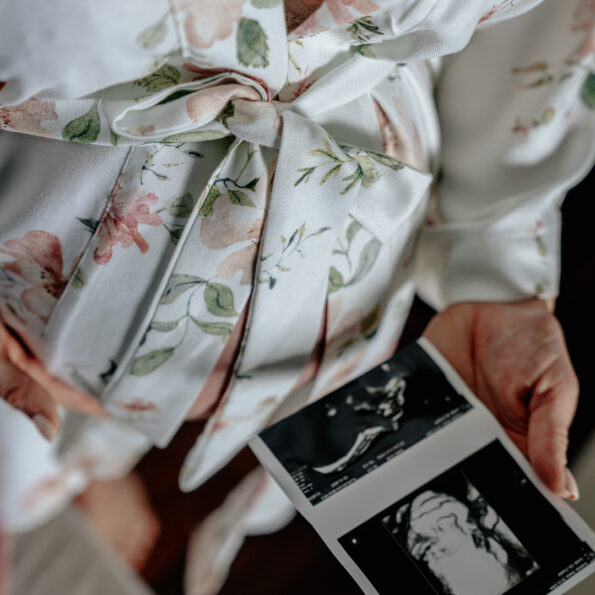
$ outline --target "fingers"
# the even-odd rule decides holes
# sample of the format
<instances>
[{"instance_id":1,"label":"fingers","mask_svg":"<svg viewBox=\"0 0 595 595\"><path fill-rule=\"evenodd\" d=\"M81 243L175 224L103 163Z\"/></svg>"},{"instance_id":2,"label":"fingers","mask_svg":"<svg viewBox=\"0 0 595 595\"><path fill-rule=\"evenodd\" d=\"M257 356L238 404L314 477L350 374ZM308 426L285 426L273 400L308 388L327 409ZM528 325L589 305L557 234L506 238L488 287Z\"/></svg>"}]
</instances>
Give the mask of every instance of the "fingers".
<instances>
[{"instance_id":1,"label":"fingers","mask_svg":"<svg viewBox=\"0 0 595 595\"><path fill-rule=\"evenodd\" d=\"M528 452L529 458L538 475L555 494L574 500L578 498L578 487L567 467L568 431L576 409L579 390L578 382L567 353L565 349L541 375L535 386L529 403Z\"/></svg>"},{"instance_id":2,"label":"fingers","mask_svg":"<svg viewBox=\"0 0 595 595\"><path fill-rule=\"evenodd\" d=\"M0 341L4 340L4 349L9 360L19 369L28 376L37 384L45 388L54 402L69 409L105 418L110 416L103 410L95 398L65 383L49 374L42 364L36 359L30 356L16 340L10 336L0 323Z\"/></svg>"},{"instance_id":3,"label":"fingers","mask_svg":"<svg viewBox=\"0 0 595 595\"><path fill-rule=\"evenodd\" d=\"M50 375L38 361L29 357L22 367L35 381L44 386L56 403L65 407L68 409L103 418L108 418L109 416L101 407L97 399L73 387Z\"/></svg>"},{"instance_id":4,"label":"fingers","mask_svg":"<svg viewBox=\"0 0 595 595\"><path fill-rule=\"evenodd\" d=\"M47 390L37 383L18 368L3 354L0 357L0 397L5 399L9 404L25 413L35 424L42 435L48 440L52 440L57 433L60 425L60 420L56 405Z\"/></svg>"}]
</instances>

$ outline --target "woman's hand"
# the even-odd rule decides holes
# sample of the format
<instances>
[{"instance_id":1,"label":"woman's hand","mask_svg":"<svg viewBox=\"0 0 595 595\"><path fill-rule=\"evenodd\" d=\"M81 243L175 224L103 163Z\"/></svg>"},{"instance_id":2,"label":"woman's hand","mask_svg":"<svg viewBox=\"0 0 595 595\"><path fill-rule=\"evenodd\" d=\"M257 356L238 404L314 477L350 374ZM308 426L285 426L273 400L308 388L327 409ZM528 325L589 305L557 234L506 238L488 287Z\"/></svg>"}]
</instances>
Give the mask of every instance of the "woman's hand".
<instances>
[{"instance_id":1,"label":"woman's hand","mask_svg":"<svg viewBox=\"0 0 595 595\"><path fill-rule=\"evenodd\" d=\"M49 440L53 439L59 430L60 422L57 405L62 405L70 409L101 417L107 416L94 398L70 386L50 375L40 363L28 353L19 342L0 321L0 398L4 398L7 402L30 417L44 437Z\"/></svg>"},{"instance_id":2,"label":"woman's hand","mask_svg":"<svg viewBox=\"0 0 595 595\"><path fill-rule=\"evenodd\" d=\"M555 494L572 499L578 499L578 487L567 466L568 431L576 409L579 387L569 356L561 327L552 313L553 304L537 299L517 303L464 303L451 306L432 319L423 333L449 361L472 390L498 419L514 442L529 460L539 476Z\"/></svg>"}]
</instances>

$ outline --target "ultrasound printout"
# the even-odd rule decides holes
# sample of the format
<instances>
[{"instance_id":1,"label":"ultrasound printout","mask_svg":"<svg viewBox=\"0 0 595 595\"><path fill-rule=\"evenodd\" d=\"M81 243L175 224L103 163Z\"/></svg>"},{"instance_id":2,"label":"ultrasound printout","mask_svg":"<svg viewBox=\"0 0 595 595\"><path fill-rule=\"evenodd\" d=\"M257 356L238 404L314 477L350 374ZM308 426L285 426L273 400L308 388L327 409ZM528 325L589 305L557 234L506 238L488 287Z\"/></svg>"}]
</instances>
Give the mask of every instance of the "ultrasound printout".
<instances>
[{"instance_id":1,"label":"ultrasound printout","mask_svg":"<svg viewBox=\"0 0 595 595\"><path fill-rule=\"evenodd\" d=\"M261 433L260 437L288 471L302 492L313 505L336 493L459 417L472 407L452 386L442 372L420 346L415 345L402 351L384 363Z\"/></svg>"}]
</instances>

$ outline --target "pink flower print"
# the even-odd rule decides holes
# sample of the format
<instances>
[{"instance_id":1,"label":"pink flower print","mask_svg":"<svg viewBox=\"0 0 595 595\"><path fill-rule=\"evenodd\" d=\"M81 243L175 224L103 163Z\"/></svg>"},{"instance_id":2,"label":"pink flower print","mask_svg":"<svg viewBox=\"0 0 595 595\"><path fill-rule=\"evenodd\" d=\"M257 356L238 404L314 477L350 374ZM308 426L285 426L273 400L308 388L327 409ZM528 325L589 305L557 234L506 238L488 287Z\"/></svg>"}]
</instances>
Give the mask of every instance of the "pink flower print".
<instances>
[{"instance_id":1,"label":"pink flower print","mask_svg":"<svg viewBox=\"0 0 595 595\"><path fill-rule=\"evenodd\" d=\"M107 264L112 256L114 246L120 243L124 249L133 244L137 245L141 253L146 253L150 247L148 243L138 230L139 224L158 226L162 224L161 216L157 213L150 213L150 205L158 202L158 197L153 193L146 193L142 187L131 188L123 190L120 181L116 185L110 199L109 205L100 222L98 233L98 243L95 249L93 257L97 264Z\"/></svg>"},{"instance_id":2,"label":"pink flower print","mask_svg":"<svg viewBox=\"0 0 595 595\"><path fill-rule=\"evenodd\" d=\"M497 5L495 4L484 13L478 22L478 25L490 19L491 17L502 9L507 8L511 8L513 5L513 0L503 0Z\"/></svg>"},{"instance_id":3,"label":"pink flower print","mask_svg":"<svg viewBox=\"0 0 595 595\"><path fill-rule=\"evenodd\" d=\"M314 12L305 20L298 26L292 29L291 33L297 36L304 36L319 33L325 30L326 28L319 25L318 20L318 12Z\"/></svg>"},{"instance_id":4,"label":"pink flower print","mask_svg":"<svg viewBox=\"0 0 595 595\"><path fill-rule=\"evenodd\" d=\"M236 73L240 74L244 77L252 79L266 91L267 97L267 101L271 101L272 97L271 96L270 90L266 82L262 79L251 74L245 73L229 68L205 68L197 66L191 63L184 63L182 67L186 70L197 74L198 75L191 79L193 81L201 80L218 74L227 73Z\"/></svg>"},{"instance_id":5,"label":"pink flower print","mask_svg":"<svg viewBox=\"0 0 595 595\"><path fill-rule=\"evenodd\" d=\"M315 83L318 79L308 76L302 80L295 90L293 94L293 99L296 99L304 93ZM305 74L309 74L307 69Z\"/></svg>"},{"instance_id":6,"label":"pink flower print","mask_svg":"<svg viewBox=\"0 0 595 595\"><path fill-rule=\"evenodd\" d=\"M378 5L371 0L326 0L326 3L335 21L339 24L345 24L352 21L357 17L346 7L352 7L360 13L360 15L368 15L379 9Z\"/></svg>"},{"instance_id":7,"label":"pink flower print","mask_svg":"<svg viewBox=\"0 0 595 595\"><path fill-rule=\"evenodd\" d=\"M478 22L478 24L480 24L488 20L489 19L497 12L498 8L494 5L493 7L487 10L482 16Z\"/></svg>"},{"instance_id":8,"label":"pink flower print","mask_svg":"<svg viewBox=\"0 0 595 595\"><path fill-rule=\"evenodd\" d=\"M521 137L523 142L528 142L530 132L535 129L547 124L552 121L555 115L555 109L548 107L537 117L532 119L529 123L524 123L521 119L517 117L512 128L513 134L519 134Z\"/></svg>"},{"instance_id":9,"label":"pink flower print","mask_svg":"<svg viewBox=\"0 0 595 595\"><path fill-rule=\"evenodd\" d=\"M217 267L217 275L222 278L227 279L231 279L237 271L242 271L242 276L240 280L240 285L244 285L248 284L252 281L256 258L258 251L258 243L255 242L239 250L228 255Z\"/></svg>"},{"instance_id":10,"label":"pink flower print","mask_svg":"<svg viewBox=\"0 0 595 595\"><path fill-rule=\"evenodd\" d=\"M194 122L200 125L210 122L217 116L230 101L240 98L252 101L259 101L261 98L258 92L253 88L246 85L238 84L224 84L205 88L192 93L187 100L186 105L186 109L189 116Z\"/></svg>"},{"instance_id":11,"label":"pink flower print","mask_svg":"<svg viewBox=\"0 0 595 595\"><path fill-rule=\"evenodd\" d=\"M584 36L583 40L575 52L578 59L582 59L589 55L595 51L595 0L582 0L573 15L575 23L570 30L574 32L584 32Z\"/></svg>"},{"instance_id":12,"label":"pink flower print","mask_svg":"<svg viewBox=\"0 0 595 595\"><path fill-rule=\"evenodd\" d=\"M214 250L222 250L236 243L248 240L255 240L259 238L263 227L263 219L243 221L237 219L242 215L237 205L233 203L227 194L222 194L215 202L213 206L213 215L201 221L201 240L208 247Z\"/></svg>"},{"instance_id":13,"label":"pink flower print","mask_svg":"<svg viewBox=\"0 0 595 595\"><path fill-rule=\"evenodd\" d=\"M55 102L34 100L29 100L15 106L0 108L0 128L3 128L34 135L39 136L54 138L55 136L52 132L42 126L42 122L57 120L58 116L55 110Z\"/></svg>"},{"instance_id":14,"label":"pink flower print","mask_svg":"<svg viewBox=\"0 0 595 595\"><path fill-rule=\"evenodd\" d=\"M230 69L224 68L207 68L198 66L192 63L188 62L183 64L184 69L190 72L196 73L198 76L190 79L194 81L199 80L220 74L230 72Z\"/></svg>"},{"instance_id":15,"label":"pink flower print","mask_svg":"<svg viewBox=\"0 0 595 595\"><path fill-rule=\"evenodd\" d=\"M184 22L184 29L188 42L193 46L199 48L210 48L216 40L222 40L231 36L234 26L241 18L244 0L173 0L172 4L175 12L180 12L187 9Z\"/></svg>"},{"instance_id":16,"label":"pink flower print","mask_svg":"<svg viewBox=\"0 0 595 595\"><path fill-rule=\"evenodd\" d=\"M42 321L46 322L65 287L69 276L63 274L63 261L60 240L53 234L42 231L30 231L21 238L8 240L0 250L0 253L10 255L14 260L2 265L5 270L10 271L25 280L30 286L21 293L21 298L26 308L40 317Z\"/></svg>"},{"instance_id":17,"label":"pink flower print","mask_svg":"<svg viewBox=\"0 0 595 595\"><path fill-rule=\"evenodd\" d=\"M326 0L325 4L331 13L334 20L337 24L345 24L351 22L356 19L358 15L350 11L350 6L361 14L359 16L366 16L374 12L379 9L378 5L371 0ZM293 30L293 34L302 35L318 33L324 30L324 27L319 26L318 21L319 11L315 9L305 21ZM320 3L306 0L307 5L318 4Z\"/></svg>"},{"instance_id":18,"label":"pink flower print","mask_svg":"<svg viewBox=\"0 0 595 595\"><path fill-rule=\"evenodd\" d=\"M389 119L387 114L378 103L374 99L374 106L383 143L383 152L388 156L419 169L423 167L424 158L418 130L414 123L409 116L406 107L400 99L394 97L393 102L399 117L397 129Z\"/></svg>"},{"instance_id":19,"label":"pink flower print","mask_svg":"<svg viewBox=\"0 0 595 595\"><path fill-rule=\"evenodd\" d=\"M147 125L145 126L140 126L138 129L139 134L143 136L147 136L153 134L156 128L152 125Z\"/></svg>"},{"instance_id":20,"label":"pink flower print","mask_svg":"<svg viewBox=\"0 0 595 595\"><path fill-rule=\"evenodd\" d=\"M285 0L285 13L288 33L297 31L307 23L311 26L306 25L306 29L310 29L315 23L316 19L315 14L321 3L320 0ZM305 33L302 30L301 34Z\"/></svg>"},{"instance_id":21,"label":"pink flower print","mask_svg":"<svg viewBox=\"0 0 595 595\"><path fill-rule=\"evenodd\" d=\"M155 403L151 401L146 400L139 398L134 398L129 401L122 403L118 403L117 406L127 411L135 413L149 413L158 412L159 409Z\"/></svg>"}]
</instances>

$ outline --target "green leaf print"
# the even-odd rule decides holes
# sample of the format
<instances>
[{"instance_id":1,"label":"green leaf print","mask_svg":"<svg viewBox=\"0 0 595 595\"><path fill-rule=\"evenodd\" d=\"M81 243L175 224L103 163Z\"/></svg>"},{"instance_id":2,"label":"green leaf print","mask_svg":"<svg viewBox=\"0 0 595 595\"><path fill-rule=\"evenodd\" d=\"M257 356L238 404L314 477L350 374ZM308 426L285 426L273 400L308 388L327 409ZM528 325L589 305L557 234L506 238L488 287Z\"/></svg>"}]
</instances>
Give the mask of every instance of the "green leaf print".
<instances>
[{"instance_id":1,"label":"green leaf print","mask_svg":"<svg viewBox=\"0 0 595 595\"><path fill-rule=\"evenodd\" d=\"M335 165L330 169L321 177L320 181L320 185L324 184L330 177L336 177L341 169L342 165L341 163Z\"/></svg>"},{"instance_id":2,"label":"green leaf print","mask_svg":"<svg viewBox=\"0 0 595 595\"><path fill-rule=\"evenodd\" d=\"M108 364L108 368L103 372L98 375L103 384L106 385L110 382L117 369L118 365L114 360L110 359Z\"/></svg>"},{"instance_id":3,"label":"green leaf print","mask_svg":"<svg viewBox=\"0 0 595 595\"><path fill-rule=\"evenodd\" d=\"M265 32L257 21L253 19L243 18L240 21L237 32L237 55L238 59L244 66L265 67L269 66L268 53L269 49Z\"/></svg>"},{"instance_id":4,"label":"green leaf print","mask_svg":"<svg viewBox=\"0 0 595 595\"><path fill-rule=\"evenodd\" d=\"M229 136L229 133L216 130L206 129L208 130L200 130L189 132L176 134L165 137L161 142L164 143L173 143L175 144L188 142L216 140Z\"/></svg>"},{"instance_id":5,"label":"green leaf print","mask_svg":"<svg viewBox=\"0 0 595 595\"><path fill-rule=\"evenodd\" d=\"M581 93L581 97L586 106L591 110L595 109L595 74L589 73L582 88Z\"/></svg>"},{"instance_id":6,"label":"green leaf print","mask_svg":"<svg viewBox=\"0 0 595 595\"><path fill-rule=\"evenodd\" d=\"M354 20L351 24L347 26L347 30L350 34L353 40L363 44L371 40L375 36L385 35L380 31L378 26L374 24L370 16L364 16L364 17Z\"/></svg>"},{"instance_id":7,"label":"green leaf print","mask_svg":"<svg viewBox=\"0 0 595 595\"><path fill-rule=\"evenodd\" d=\"M96 230L100 222L96 219L92 218L81 218L77 217L77 220L83 224L91 234L95 233Z\"/></svg>"},{"instance_id":8,"label":"green leaf print","mask_svg":"<svg viewBox=\"0 0 595 595\"><path fill-rule=\"evenodd\" d=\"M297 170L299 172L303 172L301 176L295 181L294 186L298 186L301 182L305 182L307 183L312 173L315 171L316 167L315 166L313 167L301 168Z\"/></svg>"},{"instance_id":9,"label":"green leaf print","mask_svg":"<svg viewBox=\"0 0 595 595\"><path fill-rule=\"evenodd\" d=\"M355 237L357 233L362 227L362 226L359 222L355 220L351 222L346 231L346 238L349 243L351 243Z\"/></svg>"},{"instance_id":10,"label":"green leaf print","mask_svg":"<svg viewBox=\"0 0 595 595\"><path fill-rule=\"evenodd\" d=\"M137 37L137 42L145 49L152 49L159 45L165 37L167 31L167 27L164 18L162 20L142 31Z\"/></svg>"},{"instance_id":11,"label":"green leaf print","mask_svg":"<svg viewBox=\"0 0 595 595\"><path fill-rule=\"evenodd\" d=\"M175 350L173 347L167 347L154 350L144 355L134 359L130 367L130 374L137 376L142 376L150 373L165 363L173 354Z\"/></svg>"},{"instance_id":12,"label":"green leaf print","mask_svg":"<svg viewBox=\"0 0 595 595\"><path fill-rule=\"evenodd\" d=\"M89 111L81 116L72 120L65 125L62 132L63 139L74 142L88 143L92 143L96 141L99 135L100 129L100 120L98 110L98 101L95 101L93 105Z\"/></svg>"},{"instance_id":13,"label":"green leaf print","mask_svg":"<svg viewBox=\"0 0 595 595\"><path fill-rule=\"evenodd\" d=\"M366 150L366 154L375 161L396 171L401 169L405 166L402 162L395 159L384 154L369 150Z\"/></svg>"},{"instance_id":14,"label":"green leaf print","mask_svg":"<svg viewBox=\"0 0 595 595\"><path fill-rule=\"evenodd\" d=\"M259 178L257 177L251 180L246 184L243 187L243 188L248 189L254 191L255 188L259 180Z\"/></svg>"},{"instance_id":15,"label":"green leaf print","mask_svg":"<svg viewBox=\"0 0 595 595\"><path fill-rule=\"evenodd\" d=\"M342 274L335 267L331 267L329 272L328 289L328 293L330 294L344 286L344 280Z\"/></svg>"},{"instance_id":16,"label":"green leaf print","mask_svg":"<svg viewBox=\"0 0 595 595\"><path fill-rule=\"evenodd\" d=\"M215 316L237 316L235 309L233 292L228 286L218 283L208 282L204 294L204 298L208 311Z\"/></svg>"},{"instance_id":17,"label":"green leaf print","mask_svg":"<svg viewBox=\"0 0 595 595\"><path fill-rule=\"evenodd\" d=\"M332 228L328 226L324 226L319 228L315 231L307 236L307 239L320 235L331 229ZM305 224L302 224L301 230L304 226L304 225Z\"/></svg>"},{"instance_id":18,"label":"green leaf print","mask_svg":"<svg viewBox=\"0 0 595 595\"><path fill-rule=\"evenodd\" d=\"M381 244L376 238L371 238L361 251L357 267L355 272L348 284L351 285L357 283L363 279L371 269L379 253Z\"/></svg>"},{"instance_id":19,"label":"green leaf print","mask_svg":"<svg viewBox=\"0 0 595 595\"><path fill-rule=\"evenodd\" d=\"M362 167L358 164L354 172L350 175L343 178L343 181L348 182L344 189L342 190L340 194L343 195L350 191L358 182L362 182L364 178L364 173Z\"/></svg>"},{"instance_id":20,"label":"green leaf print","mask_svg":"<svg viewBox=\"0 0 595 595\"><path fill-rule=\"evenodd\" d=\"M326 138L322 140L322 148L313 149L309 151L309 155L316 156L327 157L338 162L343 163L339 156L336 155L329 141Z\"/></svg>"},{"instance_id":21,"label":"green leaf print","mask_svg":"<svg viewBox=\"0 0 595 595\"><path fill-rule=\"evenodd\" d=\"M542 237L538 235L537 234L534 238L536 245L537 250L540 256L544 257L547 256L548 251L545 243Z\"/></svg>"},{"instance_id":22,"label":"green leaf print","mask_svg":"<svg viewBox=\"0 0 595 595\"><path fill-rule=\"evenodd\" d=\"M222 337L224 341L229 337L233 329L233 325L231 323L217 322L204 322L197 319L191 316L192 321L204 332L208 334L220 336Z\"/></svg>"},{"instance_id":23,"label":"green leaf print","mask_svg":"<svg viewBox=\"0 0 595 595\"><path fill-rule=\"evenodd\" d=\"M361 182L363 187L367 188L374 184L380 177L378 171L374 165L371 159L366 155L359 155L355 157L362 170L362 177Z\"/></svg>"},{"instance_id":24,"label":"green leaf print","mask_svg":"<svg viewBox=\"0 0 595 595\"><path fill-rule=\"evenodd\" d=\"M174 246L178 244L180 238L184 230L185 226L183 225L172 224L172 226L170 227L164 224L164 226L169 233L170 240Z\"/></svg>"},{"instance_id":25,"label":"green leaf print","mask_svg":"<svg viewBox=\"0 0 595 595\"><path fill-rule=\"evenodd\" d=\"M221 194L216 184L214 184L209 189L205 198L202 204L199 209L199 214L203 217L208 217L212 214L213 210L213 205L215 201L219 198Z\"/></svg>"},{"instance_id":26,"label":"green leaf print","mask_svg":"<svg viewBox=\"0 0 595 595\"><path fill-rule=\"evenodd\" d=\"M235 204L242 206L255 207L255 204L249 197L246 193L240 190L236 189L230 189L228 190L230 200Z\"/></svg>"},{"instance_id":27,"label":"green leaf print","mask_svg":"<svg viewBox=\"0 0 595 595\"><path fill-rule=\"evenodd\" d=\"M165 64L152 73L144 77L133 82L133 86L138 87L143 87L147 92L152 93L168 88L177 84L181 76L181 72L173 66Z\"/></svg>"},{"instance_id":28,"label":"green leaf print","mask_svg":"<svg viewBox=\"0 0 595 595\"><path fill-rule=\"evenodd\" d=\"M360 330L365 339L371 339L376 333L378 329L380 322L380 304L378 303L361 321L360 326Z\"/></svg>"},{"instance_id":29,"label":"green leaf print","mask_svg":"<svg viewBox=\"0 0 595 595\"><path fill-rule=\"evenodd\" d=\"M164 207L172 217L183 218L189 217L192 212L194 204L194 198L190 193L186 193L181 196L174 199L169 199Z\"/></svg>"},{"instance_id":30,"label":"green leaf print","mask_svg":"<svg viewBox=\"0 0 595 595\"><path fill-rule=\"evenodd\" d=\"M171 321L152 321L149 328L158 332L169 332L173 330L178 326L179 320L175 320Z\"/></svg>"},{"instance_id":31,"label":"green leaf print","mask_svg":"<svg viewBox=\"0 0 595 595\"><path fill-rule=\"evenodd\" d=\"M116 134L110 127L110 140L112 144L114 146L118 144L119 136L120 135Z\"/></svg>"},{"instance_id":32,"label":"green leaf print","mask_svg":"<svg viewBox=\"0 0 595 595\"><path fill-rule=\"evenodd\" d=\"M277 282L277 272L285 273L292 269L286 264L288 260L297 255L303 258L304 254L302 249L304 244L313 238L322 234L332 229L327 226L320 227L315 231L306 235L306 222L293 230L288 239L281 233L280 238L282 247L280 253L275 254L274 252L259 257L261 262L268 261L268 265L262 268L260 277L257 283L267 283L272 291Z\"/></svg>"},{"instance_id":33,"label":"green leaf print","mask_svg":"<svg viewBox=\"0 0 595 595\"><path fill-rule=\"evenodd\" d=\"M81 289L86 285L87 281L87 276L85 272L82 268L78 267L72 277L71 286L75 289Z\"/></svg>"},{"instance_id":34,"label":"green leaf print","mask_svg":"<svg viewBox=\"0 0 595 595\"><path fill-rule=\"evenodd\" d=\"M227 122L229 118L233 117L235 113L235 106L233 102L229 101L220 113L217 115L216 120L220 122L225 126L227 126Z\"/></svg>"},{"instance_id":35,"label":"green leaf print","mask_svg":"<svg viewBox=\"0 0 595 595\"><path fill-rule=\"evenodd\" d=\"M283 0L251 0L252 5L256 7L257 8L272 8L281 5L281 4Z\"/></svg>"},{"instance_id":36,"label":"green leaf print","mask_svg":"<svg viewBox=\"0 0 595 595\"><path fill-rule=\"evenodd\" d=\"M374 164L373 159L382 164L379 156L370 154L366 151L354 156L349 155L349 151L354 148L346 146L340 148L348 152L342 156L340 152L335 151L329 139L323 139L321 147L308 151L309 155L323 159L323 162L313 166L301 168L295 170L301 174L294 183L295 187L303 182L308 183L311 176L319 167L330 166L322 175L319 181L320 186L324 184L331 178L338 176L344 166L349 163L356 163L356 168L352 173L342 178L346 184L340 194L346 194L359 183L367 189L380 179L381 175ZM383 163L394 169L398 169L397 162Z\"/></svg>"},{"instance_id":37,"label":"green leaf print","mask_svg":"<svg viewBox=\"0 0 595 595\"><path fill-rule=\"evenodd\" d=\"M351 190L357 183L361 183L362 187L368 188L374 184L381 177L378 171L375 167L371 159L366 155L358 155L353 158L357 164L355 171L350 175L343 178L343 180L349 182L340 194L345 194Z\"/></svg>"},{"instance_id":38,"label":"green leaf print","mask_svg":"<svg viewBox=\"0 0 595 595\"><path fill-rule=\"evenodd\" d=\"M203 279L191 275L181 274L172 274L169 279L166 287L160 300L159 304L171 304L183 293L192 287L204 283Z\"/></svg>"},{"instance_id":39,"label":"green leaf print","mask_svg":"<svg viewBox=\"0 0 595 595\"><path fill-rule=\"evenodd\" d=\"M352 55L359 54L366 57L374 59L377 57L371 48L371 44L362 44L360 45L354 45L350 47L350 52Z\"/></svg>"},{"instance_id":40,"label":"green leaf print","mask_svg":"<svg viewBox=\"0 0 595 595\"><path fill-rule=\"evenodd\" d=\"M284 236L281 236L282 243L284 244L284 250L290 247L298 236L298 234L300 239L303 235L305 231L305 223L300 226L300 227L295 230L294 230L289 239L286 243L284 240Z\"/></svg>"}]
</instances>

